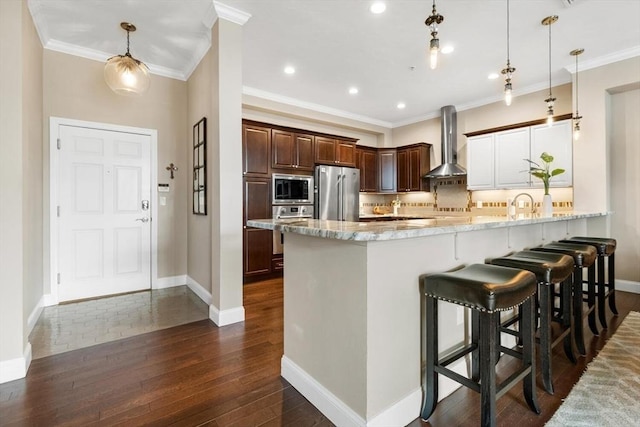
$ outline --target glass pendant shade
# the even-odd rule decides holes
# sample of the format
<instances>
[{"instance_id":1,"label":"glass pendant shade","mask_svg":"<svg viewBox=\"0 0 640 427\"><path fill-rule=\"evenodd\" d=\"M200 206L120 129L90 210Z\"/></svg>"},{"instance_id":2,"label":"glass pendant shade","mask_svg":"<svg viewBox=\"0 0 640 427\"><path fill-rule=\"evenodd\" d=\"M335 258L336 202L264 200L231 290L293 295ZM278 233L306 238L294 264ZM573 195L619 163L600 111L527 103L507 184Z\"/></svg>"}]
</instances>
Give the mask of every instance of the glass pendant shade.
<instances>
[{"instance_id":1,"label":"glass pendant shade","mask_svg":"<svg viewBox=\"0 0 640 427\"><path fill-rule=\"evenodd\" d=\"M510 83L506 83L505 86L504 92L504 96L505 104L508 106L510 106L512 102L512 84Z\"/></svg>"},{"instance_id":2,"label":"glass pendant shade","mask_svg":"<svg viewBox=\"0 0 640 427\"><path fill-rule=\"evenodd\" d=\"M434 70L437 66L438 59L439 43L439 39L431 39L430 44L430 68Z\"/></svg>"},{"instance_id":3,"label":"glass pendant shade","mask_svg":"<svg viewBox=\"0 0 640 427\"><path fill-rule=\"evenodd\" d=\"M150 81L149 71L146 65L127 54L123 55L117 55L109 58L105 66L104 73L104 77L107 84L114 92L123 95L139 95L143 93L148 89Z\"/></svg>"},{"instance_id":4,"label":"glass pendant shade","mask_svg":"<svg viewBox=\"0 0 640 427\"><path fill-rule=\"evenodd\" d=\"M108 59L104 69L104 77L107 84L115 93L122 95L141 95L149 88L150 80L149 69L144 63L132 57L129 50L130 40L130 32L136 31L136 26L127 22L122 22L119 26L127 32L127 52L123 55L116 55Z\"/></svg>"}]
</instances>

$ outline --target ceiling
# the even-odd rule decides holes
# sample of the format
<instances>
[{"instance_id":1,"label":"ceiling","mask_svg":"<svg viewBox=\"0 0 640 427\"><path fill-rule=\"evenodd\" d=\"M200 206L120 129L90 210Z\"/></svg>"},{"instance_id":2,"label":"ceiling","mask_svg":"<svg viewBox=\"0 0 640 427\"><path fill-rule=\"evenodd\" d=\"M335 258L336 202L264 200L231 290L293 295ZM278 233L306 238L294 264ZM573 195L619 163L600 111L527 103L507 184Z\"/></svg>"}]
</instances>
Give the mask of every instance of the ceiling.
<instances>
[{"instance_id":1,"label":"ceiling","mask_svg":"<svg viewBox=\"0 0 640 427\"><path fill-rule=\"evenodd\" d=\"M218 16L233 20L243 18L234 8L251 15L243 27L243 93L353 118L388 128L438 116L440 106L453 104L459 111L502 99L503 78L488 80L489 73L499 73L506 64L506 0L436 0L437 10L445 18L439 27L440 44L454 46L453 54L441 54L437 70L430 70L426 50L430 36L423 21L431 12L432 2L427 0L386 0L387 10L377 16L368 11L373 0L222 0L223 4L207 0L29 0L29 7L45 48L103 61L110 56L126 52L126 33L118 26L122 20L135 24L139 30L131 34L131 53L150 67L152 73L186 80L210 46L210 29ZM549 84L549 50L548 27L541 25L541 20L548 15L558 15L560 20L552 26L552 85L570 82L575 60L568 52L582 47L586 51L579 57L581 70L640 55L640 0L510 0L510 59L516 70L513 80L515 106L518 95L547 88ZM282 71L287 64L296 67L295 75L287 75ZM347 93L351 85L360 89L357 95ZM400 101L407 106L403 109L396 108ZM541 99L541 117L546 106Z\"/></svg>"}]
</instances>

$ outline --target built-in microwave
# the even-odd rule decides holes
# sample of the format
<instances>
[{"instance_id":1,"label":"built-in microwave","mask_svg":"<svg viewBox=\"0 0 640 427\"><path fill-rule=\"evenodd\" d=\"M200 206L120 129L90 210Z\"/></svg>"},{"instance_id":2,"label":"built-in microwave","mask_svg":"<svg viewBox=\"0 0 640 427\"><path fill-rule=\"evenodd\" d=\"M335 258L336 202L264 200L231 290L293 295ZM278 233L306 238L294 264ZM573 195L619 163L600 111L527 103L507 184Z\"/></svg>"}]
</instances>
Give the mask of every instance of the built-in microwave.
<instances>
[{"instance_id":1,"label":"built-in microwave","mask_svg":"<svg viewBox=\"0 0 640 427\"><path fill-rule=\"evenodd\" d=\"M293 175L285 174L272 174L272 196L274 205L283 204L314 204L314 197L313 193L314 189L312 176Z\"/></svg>"}]
</instances>

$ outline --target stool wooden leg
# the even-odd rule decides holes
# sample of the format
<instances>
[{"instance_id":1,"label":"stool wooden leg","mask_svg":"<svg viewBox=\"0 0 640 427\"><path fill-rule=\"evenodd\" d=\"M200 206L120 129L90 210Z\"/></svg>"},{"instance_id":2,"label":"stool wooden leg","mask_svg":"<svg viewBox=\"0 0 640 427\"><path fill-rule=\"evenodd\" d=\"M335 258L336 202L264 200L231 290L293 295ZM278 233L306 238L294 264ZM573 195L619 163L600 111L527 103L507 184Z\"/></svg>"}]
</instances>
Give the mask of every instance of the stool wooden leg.
<instances>
[{"instance_id":1,"label":"stool wooden leg","mask_svg":"<svg viewBox=\"0 0 640 427\"><path fill-rule=\"evenodd\" d=\"M575 333L574 335L577 348L580 355L585 356L586 352L584 341L583 322L583 299L582 294L583 270L582 266L577 266L574 270L572 286L573 303L574 323Z\"/></svg>"},{"instance_id":2,"label":"stool wooden leg","mask_svg":"<svg viewBox=\"0 0 640 427\"><path fill-rule=\"evenodd\" d=\"M521 330L520 338L523 346L523 366L530 366L532 371L523 379L523 392L526 400L530 408L538 414L540 414L539 403L538 405L535 381L536 376L535 363L535 328L534 323L535 319L534 310L534 302L535 298L531 297L521 305L518 312L522 313L520 326Z\"/></svg>"},{"instance_id":3,"label":"stool wooden leg","mask_svg":"<svg viewBox=\"0 0 640 427\"><path fill-rule=\"evenodd\" d=\"M496 397L497 391L495 365L497 362L497 349L496 345L498 329L494 326L499 323L499 316L497 312L490 313L481 311L480 316L480 330L486 335L479 341L480 373L481 380L480 384L481 404L481 422L482 426L496 426Z\"/></svg>"},{"instance_id":4,"label":"stool wooden leg","mask_svg":"<svg viewBox=\"0 0 640 427\"><path fill-rule=\"evenodd\" d=\"M615 302L615 252L608 256L608 276L609 298L608 296L609 302L609 306L614 315L618 315L618 313Z\"/></svg>"},{"instance_id":5,"label":"stool wooden leg","mask_svg":"<svg viewBox=\"0 0 640 427\"><path fill-rule=\"evenodd\" d=\"M480 378L480 362L479 349L477 348L471 352L471 377L473 381L479 382ZM472 326L471 330L472 336L471 335L472 343L477 344L480 340L480 333L479 310L471 310L472 322L471 321Z\"/></svg>"},{"instance_id":6,"label":"stool wooden leg","mask_svg":"<svg viewBox=\"0 0 640 427\"><path fill-rule=\"evenodd\" d=\"M597 261L597 279L598 315L602 328L607 328L606 314L605 307L606 292L604 268L604 256L599 255Z\"/></svg>"},{"instance_id":7,"label":"stool wooden leg","mask_svg":"<svg viewBox=\"0 0 640 427\"><path fill-rule=\"evenodd\" d=\"M423 400L421 412L421 418L426 421L436 408L438 393L438 380L435 368L438 362L438 326L437 299L429 297L424 297L424 310L423 339L423 359L425 362L425 370L423 380Z\"/></svg>"},{"instance_id":8,"label":"stool wooden leg","mask_svg":"<svg viewBox=\"0 0 640 427\"><path fill-rule=\"evenodd\" d=\"M577 351L575 339L575 324L573 314L573 304L572 300L573 296L573 285L572 278L570 277L560 284L561 299L566 302L562 306L562 326L570 331L569 332L564 339L564 350L566 355L571 362L575 364L577 363L577 359L575 355Z\"/></svg>"},{"instance_id":9,"label":"stool wooden leg","mask_svg":"<svg viewBox=\"0 0 640 427\"><path fill-rule=\"evenodd\" d=\"M551 289L552 285L548 283L540 283L538 289L538 297L540 316L540 352L542 375L543 383L546 391L550 394L554 393L552 380L551 363L551 328L552 294Z\"/></svg>"},{"instance_id":10,"label":"stool wooden leg","mask_svg":"<svg viewBox=\"0 0 640 427\"><path fill-rule=\"evenodd\" d=\"M588 285L587 300L589 309L588 322L590 328L592 332L596 337L599 333L596 322L596 310L595 306L596 302L596 288L595 284L596 276L596 263L594 262L588 269Z\"/></svg>"}]
</instances>

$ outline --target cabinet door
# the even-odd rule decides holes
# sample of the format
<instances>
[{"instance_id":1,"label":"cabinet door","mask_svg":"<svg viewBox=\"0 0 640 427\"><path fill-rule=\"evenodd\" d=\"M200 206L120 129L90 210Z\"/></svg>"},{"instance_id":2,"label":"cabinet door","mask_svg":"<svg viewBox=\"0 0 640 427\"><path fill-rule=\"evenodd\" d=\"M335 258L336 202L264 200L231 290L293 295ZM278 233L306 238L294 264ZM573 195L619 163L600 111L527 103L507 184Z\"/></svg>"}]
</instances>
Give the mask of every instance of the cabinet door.
<instances>
[{"instance_id":1,"label":"cabinet door","mask_svg":"<svg viewBox=\"0 0 640 427\"><path fill-rule=\"evenodd\" d=\"M397 192L405 192L410 191L409 188L410 184L409 179L409 174L410 170L408 161L409 157L408 150L404 149L397 149Z\"/></svg>"},{"instance_id":2,"label":"cabinet door","mask_svg":"<svg viewBox=\"0 0 640 427\"><path fill-rule=\"evenodd\" d=\"M293 133L274 129L271 136L272 146L271 145L272 153L272 168L290 168L294 167L296 159L295 158L295 142Z\"/></svg>"},{"instance_id":3,"label":"cabinet door","mask_svg":"<svg viewBox=\"0 0 640 427\"><path fill-rule=\"evenodd\" d=\"M530 159L541 165L542 165L540 156L544 151L553 156L554 160L551 164L551 170L559 168L565 169L564 173L551 178L550 182L550 186L555 187L567 187L572 185L572 151L573 147L572 136L572 124L570 119L554 123L551 127L545 125L539 125L531 127L531 136ZM532 177L532 183L534 187L543 188L542 180Z\"/></svg>"},{"instance_id":4,"label":"cabinet door","mask_svg":"<svg viewBox=\"0 0 640 427\"><path fill-rule=\"evenodd\" d=\"M529 166L527 160L529 157L529 127L501 132L495 134L495 180L496 188L521 188L530 186Z\"/></svg>"},{"instance_id":5,"label":"cabinet door","mask_svg":"<svg viewBox=\"0 0 640 427\"><path fill-rule=\"evenodd\" d=\"M395 193L397 190L397 151L394 149L388 149L386 150L378 150L378 181L379 179L378 191Z\"/></svg>"},{"instance_id":6,"label":"cabinet door","mask_svg":"<svg viewBox=\"0 0 640 427\"><path fill-rule=\"evenodd\" d=\"M245 221L253 219L268 219L272 217L271 206L271 180L263 178L254 178L248 177L244 179L244 207Z\"/></svg>"},{"instance_id":7,"label":"cabinet door","mask_svg":"<svg viewBox=\"0 0 640 427\"><path fill-rule=\"evenodd\" d=\"M467 187L472 190L477 189L493 189L495 184L494 181L494 135L491 134L468 138L467 145Z\"/></svg>"},{"instance_id":8,"label":"cabinet door","mask_svg":"<svg viewBox=\"0 0 640 427\"><path fill-rule=\"evenodd\" d=\"M422 176L420 175L421 169L421 148L414 148L409 150L408 151L408 164L409 168L408 181L408 191L420 191L423 189L422 182Z\"/></svg>"},{"instance_id":9,"label":"cabinet door","mask_svg":"<svg viewBox=\"0 0 640 427\"><path fill-rule=\"evenodd\" d=\"M315 162L317 163L334 165L336 160L336 140L324 137L316 136L315 139Z\"/></svg>"},{"instance_id":10,"label":"cabinet door","mask_svg":"<svg viewBox=\"0 0 640 427\"><path fill-rule=\"evenodd\" d=\"M356 159L356 147L355 143L338 140L336 142L336 163L343 166L355 167Z\"/></svg>"},{"instance_id":11,"label":"cabinet door","mask_svg":"<svg viewBox=\"0 0 640 427\"><path fill-rule=\"evenodd\" d=\"M378 165L377 163L378 155L376 150L367 148L363 149L357 148L357 159L356 166L360 171L360 191L367 192L374 192L378 191Z\"/></svg>"},{"instance_id":12,"label":"cabinet door","mask_svg":"<svg viewBox=\"0 0 640 427\"><path fill-rule=\"evenodd\" d=\"M243 267L245 276L270 273L272 264L272 247L273 231L254 228L246 228L244 234L244 252Z\"/></svg>"},{"instance_id":13,"label":"cabinet door","mask_svg":"<svg viewBox=\"0 0 640 427\"><path fill-rule=\"evenodd\" d=\"M295 134L295 152L297 169L313 171L315 165L314 160L314 137L310 135Z\"/></svg>"},{"instance_id":14,"label":"cabinet door","mask_svg":"<svg viewBox=\"0 0 640 427\"><path fill-rule=\"evenodd\" d=\"M269 176L270 170L271 128L262 127L245 124L243 126L243 175L258 175Z\"/></svg>"}]
</instances>

